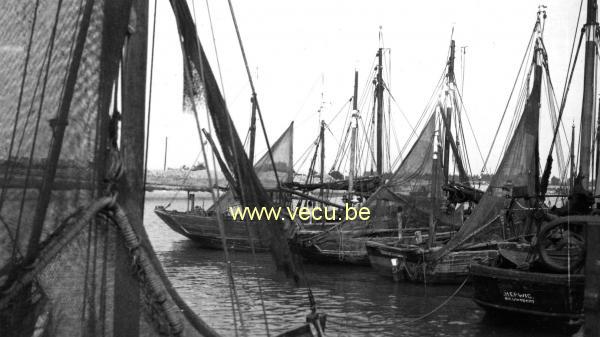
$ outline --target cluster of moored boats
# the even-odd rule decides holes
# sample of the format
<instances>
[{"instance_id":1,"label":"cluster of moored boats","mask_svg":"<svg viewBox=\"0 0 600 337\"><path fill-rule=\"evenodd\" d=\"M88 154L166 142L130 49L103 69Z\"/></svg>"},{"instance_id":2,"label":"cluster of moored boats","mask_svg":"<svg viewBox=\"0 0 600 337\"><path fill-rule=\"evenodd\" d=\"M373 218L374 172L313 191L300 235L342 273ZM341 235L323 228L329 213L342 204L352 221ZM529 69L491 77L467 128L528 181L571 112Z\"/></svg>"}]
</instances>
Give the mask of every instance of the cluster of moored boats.
<instances>
[{"instance_id":1,"label":"cluster of moored boats","mask_svg":"<svg viewBox=\"0 0 600 337\"><path fill-rule=\"evenodd\" d=\"M509 102L515 110L499 162L484 191L471 171L461 119L466 113L454 72L455 42L451 40L445 70L407 145L410 149L393 171L386 172L385 140L384 95L389 94L383 75L382 59L386 54L383 47L377 51L375 69L368 83L372 83L372 105L361 109L358 97L358 72L355 77L352 109L343 128L347 133L339 151L347 166L335 165L326 177L324 164L324 121L315 143L314 154L306 174L298 178L293 159L293 123L253 166L257 177L276 204L293 208L327 207L341 209L348 206L369 207L369 220L294 220L285 227L288 241L294 253L302 256L305 262L371 266L378 273L393 280L433 284L470 284L474 290L473 300L487 311L554 320L577 329L584 321L584 316L597 312L597 284L584 275L597 273L595 244L599 238L594 227L600 220L596 207L599 168L596 117L597 6L595 1L588 1L587 20L581 32L580 46L585 41L585 64L579 146L575 148L575 137L564 139L570 146L561 146L562 118L578 54L570 64L567 84L560 101L555 98L543 36L545 11L539 11ZM177 211L158 206L155 213L172 229L207 248L262 251L269 250L272 243L254 229L268 220L235 220L228 211L231 206L253 206L238 187L232 186L209 209L195 206L194 194L189 192L187 211ZM540 110L548 110L552 118L550 130L540 130ZM552 141L548 150L540 148L540 134L550 135ZM561 179L558 185L550 186L551 172L559 172ZM371 129L362 131L360 119L374 122ZM584 293L596 296L584 310ZM545 150L548 154L544 165L540 156ZM369 172L364 162L372 164Z\"/></svg>"}]
</instances>

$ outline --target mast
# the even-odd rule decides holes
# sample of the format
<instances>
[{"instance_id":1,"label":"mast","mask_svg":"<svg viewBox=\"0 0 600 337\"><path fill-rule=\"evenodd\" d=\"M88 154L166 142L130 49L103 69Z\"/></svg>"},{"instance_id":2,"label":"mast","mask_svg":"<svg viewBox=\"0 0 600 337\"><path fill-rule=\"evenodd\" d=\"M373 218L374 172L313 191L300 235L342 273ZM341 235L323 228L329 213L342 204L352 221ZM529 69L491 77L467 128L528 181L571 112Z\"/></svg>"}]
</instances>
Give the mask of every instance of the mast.
<instances>
[{"instance_id":1,"label":"mast","mask_svg":"<svg viewBox=\"0 0 600 337\"><path fill-rule=\"evenodd\" d=\"M592 131L593 127L592 122L594 111L596 88L596 31L598 27L597 18L597 4L595 0L587 0L587 21L585 28L587 37L584 82L583 104L581 122L580 169L579 174L584 176L583 186L587 188L589 184L589 177ZM596 336L600 330L600 310L598 303L600 284L600 249L598 242L600 235L600 227L596 224L591 224L585 227L586 247L585 278L584 306L585 320L584 336Z\"/></svg>"},{"instance_id":2,"label":"mast","mask_svg":"<svg viewBox=\"0 0 600 337\"><path fill-rule=\"evenodd\" d=\"M377 174L382 176L383 170L383 102L383 92L384 90L382 74L382 60L383 48L379 48L377 53L378 61L378 65L376 93L377 107L376 114L377 112L376 123L376 131L377 143L376 156Z\"/></svg>"},{"instance_id":3,"label":"mast","mask_svg":"<svg viewBox=\"0 0 600 337\"><path fill-rule=\"evenodd\" d=\"M570 173L569 182L569 194L573 192L574 178L576 173L575 170L575 159L574 155L575 147L575 126L573 123L572 128L570 155L570 170L569 175Z\"/></svg>"},{"instance_id":4,"label":"mast","mask_svg":"<svg viewBox=\"0 0 600 337\"><path fill-rule=\"evenodd\" d=\"M594 164L595 162L594 173L594 177L596 177L596 180L594 182L594 194L596 191L600 191L600 183L597 178L599 173L600 173L600 167L599 163L600 159L600 139L596 133L595 141L596 139L595 146L595 157ZM600 115L598 116L597 117L597 122L595 130L598 132L600 127ZM600 107L600 97L598 101Z\"/></svg>"},{"instance_id":5,"label":"mast","mask_svg":"<svg viewBox=\"0 0 600 337\"><path fill-rule=\"evenodd\" d=\"M320 192L320 196L321 200L323 200L324 194L324 190L323 186L324 180L324 172L325 166L324 162L325 156L325 142L324 135L325 125L325 121L323 120L321 121L320 138L321 145L320 162L320 185L321 183Z\"/></svg>"},{"instance_id":6,"label":"mast","mask_svg":"<svg viewBox=\"0 0 600 337\"><path fill-rule=\"evenodd\" d=\"M121 142L120 146L124 172L117 187L119 191L118 200L127 214L131 225L142 238L143 245L148 241L143 225L144 203L145 188L144 184L145 128L146 104L146 92L148 41L148 1L140 0L133 0L131 9L130 24L135 23L131 34L127 36L122 66L121 93L122 114L121 119ZM115 261L114 282L119 285L114 291L113 329L116 336L137 336L140 332L140 326L131 322L138 322L142 314L140 308L139 286L138 281L130 277L129 251L119 243L115 249Z\"/></svg>"},{"instance_id":7,"label":"mast","mask_svg":"<svg viewBox=\"0 0 600 337\"><path fill-rule=\"evenodd\" d=\"M450 147L451 130L452 116L452 100L450 100L450 104L446 109L445 116L442 117L447 121L444 124L445 132L443 162L444 175L445 183L447 184L449 180L449 169ZM448 67L447 78L448 88L445 96L451 95L450 89L450 85L455 83L454 67L455 53L455 41L451 39L450 51L450 55L448 61ZM440 113L444 114L444 110Z\"/></svg>"},{"instance_id":8,"label":"mast","mask_svg":"<svg viewBox=\"0 0 600 337\"><path fill-rule=\"evenodd\" d=\"M581 128L580 161L579 174L584 177L582 184L584 188L589 189L590 185L590 166L591 148L593 124L593 117L595 109L596 75L597 60L596 59L596 30L598 25L597 20L597 5L595 0L588 0L587 5L587 20L585 28L587 38L586 43L584 82L583 102L581 116Z\"/></svg>"},{"instance_id":9,"label":"mast","mask_svg":"<svg viewBox=\"0 0 600 337\"><path fill-rule=\"evenodd\" d=\"M349 195L353 193L354 187L355 164L356 158L356 141L357 133L358 103L357 101L358 97L358 71L355 69L354 80L353 103L353 107L351 123L351 145L350 167L349 180L348 191Z\"/></svg>"},{"instance_id":10,"label":"mast","mask_svg":"<svg viewBox=\"0 0 600 337\"><path fill-rule=\"evenodd\" d=\"M432 163L432 177L430 194L431 198L431 210L429 220L428 240L428 244L429 248L433 247L435 240L436 233L435 232L435 219L436 211L438 207L437 199L438 183L438 171L439 151L438 140L438 133L437 130L434 134L434 138L432 144L433 149L432 154L433 158Z\"/></svg>"},{"instance_id":11,"label":"mast","mask_svg":"<svg viewBox=\"0 0 600 337\"><path fill-rule=\"evenodd\" d=\"M257 110L256 99L256 93L253 93L251 97L252 111L251 115L250 134L249 160L252 164L254 161L255 140L256 132L256 114Z\"/></svg>"}]
</instances>

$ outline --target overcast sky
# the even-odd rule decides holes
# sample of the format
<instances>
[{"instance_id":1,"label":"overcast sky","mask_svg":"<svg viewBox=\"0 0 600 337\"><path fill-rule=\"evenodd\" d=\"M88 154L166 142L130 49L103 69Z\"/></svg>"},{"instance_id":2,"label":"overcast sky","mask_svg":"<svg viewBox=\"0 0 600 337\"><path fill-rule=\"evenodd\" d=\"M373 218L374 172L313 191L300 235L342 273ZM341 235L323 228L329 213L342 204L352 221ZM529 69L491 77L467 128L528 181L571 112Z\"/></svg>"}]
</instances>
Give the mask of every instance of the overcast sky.
<instances>
[{"instance_id":1,"label":"overcast sky","mask_svg":"<svg viewBox=\"0 0 600 337\"><path fill-rule=\"evenodd\" d=\"M352 94L354 68L359 71L360 92L369 80L372 62L379 45L378 34L381 26L384 46L391 49L391 90L401 110L392 105L394 127L402 145L408 137L410 130L401 113L415 124L432 92L446 61L451 31L453 27L458 53L461 46L467 46L465 57L464 99L469 117L484 155L489 149L536 18L539 1L521 0L491 1L467 0L460 1L308 0L303 1L259 0L248 1L232 0L271 142L291 123L295 120L295 154L301 154L317 136L319 124L318 110L324 97L324 109L320 117L328 122ZM197 133L191 116L182 114L181 102L182 80L181 55L174 18L168 1L158 1L156 29L149 168L162 168L165 136L169 138L168 167L193 164L200 150ZM250 117L250 89L226 0L208 0L222 75L226 100L241 137L245 137ZM579 8L579 1L545 0L548 14L544 34L552 77L558 96L561 95ZM195 13L199 36L218 79L217 60L212 39L206 0L187 0ZM576 75L564 119L568 126L579 120L582 76L580 68ZM464 132L469 143L473 173L481 171L482 161L474 146L470 128ZM544 140L549 139L551 131L547 123L543 122L540 131ZM341 137L342 119L330 127L337 138ZM336 149L329 145L326 154L328 166L333 159ZM265 147L261 137L257 137L257 152L262 153ZM457 54L456 67L460 82L461 57ZM494 168L498 159L494 153L490 162ZM501 130L500 144L506 136L506 131ZM546 157L546 147L542 147L541 156ZM328 136L328 145L337 141Z\"/></svg>"}]
</instances>

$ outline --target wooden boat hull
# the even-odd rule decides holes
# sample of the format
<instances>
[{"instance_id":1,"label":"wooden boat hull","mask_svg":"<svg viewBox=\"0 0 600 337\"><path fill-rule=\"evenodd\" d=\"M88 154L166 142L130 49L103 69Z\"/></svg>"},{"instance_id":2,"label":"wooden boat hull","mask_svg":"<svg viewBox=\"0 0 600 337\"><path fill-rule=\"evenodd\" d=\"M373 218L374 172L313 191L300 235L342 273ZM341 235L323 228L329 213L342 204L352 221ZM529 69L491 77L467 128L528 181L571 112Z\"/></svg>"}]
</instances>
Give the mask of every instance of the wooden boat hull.
<instances>
[{"instance_id":1,"label":"wooden boat hull","mask_svg":"<svg viewBox=\"0 0 600 337\"><path fill-rule=\"evenodd\" d=\"M567 275L561 274L541 273L481 265L472 265L470 273L474 291L474 301L487 311L497 314L512 314L529 316L533 318L544 318L554 320L559 320L571 325L581 325L583 317L584 276L580 274Z\"/></svg>"},{"instance_id":2,"label":"wooden boat hull","mask_svg":"<svg viewBox=\"0 0 600 337\"><path fill-rule=\"evenodd\" d=\"M431 253L416 246L412 246L396 247L389 245L376 242L366 242L366 248L370 263L374 270L380 275L391 278L396 282L405 281L433 284L459 284L463 282L469 274L469 267L478 261L495 258L498 254L496 249L488 249L468 250L453 252L448 254L438 261L432 262L429 261Z\"/></svg>"},{"instance_id":3,"label":"wooden boat hull","mask_svg":"<svg viewBox=\"0 0 600 337\"><path fill-rule=\"evenodd\" d=\"M326 264L357 265L358 266L369 266L370 262L367 253L365 243L371 240L375 240L392 236L397 236L397 230L372 230L365 230L343 231L341 233L337 231L332 231L314 239L309 238L314 235L309 235L304 231L298 232L294 238L290 241L290 245L294 251L304 258L308 262Z\"/></svg>"},{"instance_id":4,"label":"wooden boat hull","mask_svg":"<svg viewBox=\"0 0 600 337\"><path fill-rule=\"evenodd\" d=\"M157 208L154 213L173 230L178 233L196 242L203 248L216 249L223 249L223 245L218 223L216 216L208 216L186 212L169 211L164 209ZM236 221L230 218L224 218L224 225L227 247L228 249L238 251L252 251L251 243L249 233L252 229L252 222L248 222L248 227L244 221ZM257 238L257 235L253 235L254 250L260 252L269 251L268 245Z\"/></svg>"},{"instance_id":5,"label":"wooden boat hull","mask_svg":"<svg viewBox=\"0 0 600 337\"><path fill-rule=\"evenodd\" d=\"M323 249L316 245L304 245L291 239L290 243L294 252L298 253L301 256L308 262L324 264L358 265L363 266L369 266L370 263L368 257L364 251L360 250L350 250L346 249L342 250L328 249Z\"/></svg>"}]
</instances>

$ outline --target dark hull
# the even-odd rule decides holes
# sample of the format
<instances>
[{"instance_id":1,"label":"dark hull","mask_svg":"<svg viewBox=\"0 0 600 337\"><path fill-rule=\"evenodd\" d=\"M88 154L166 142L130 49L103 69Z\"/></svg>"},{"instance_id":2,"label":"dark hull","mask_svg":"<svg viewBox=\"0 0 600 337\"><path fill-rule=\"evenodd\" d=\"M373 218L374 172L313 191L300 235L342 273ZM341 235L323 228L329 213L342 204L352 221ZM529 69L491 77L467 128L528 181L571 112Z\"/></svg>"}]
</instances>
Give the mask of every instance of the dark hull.
<instances>
[{"instance_id":1,"label":"dark hull","mask_svg":"<svg viewBox=\"0 0 600 337\"><path fill-rule=\"evenodd\" d=\"M499 314L527 316L534 319L543 318L572 325L578 325L582 323L583 315L584 276L580 274L567 275L563 274L539 273L535 272L501 268L482 265L473 265L470 273L474 291L474 301L488 312Z\"/></svg>"},{"instance_id":2,"label":"dark hull","mask_svg":"<svg viewBox=\"0 0 600 337\"><path fill-rule=\"evenodd\" d=\"M290 243L292 249L304 258L308 262L315 263L366 266L371 265L368 257L365 244L368 241L386 238L392 236L397 236L397 230L354 230L352 231L332 231L327 233L323 233L317 238L311 239L315 234L308 231L300 231Z\"/></svg>"},{"instance_id":3,"label":"dark hull","mask_svg":"<svg viewBox=\"0 0 600 337\"><path fill-rule=\"evenodd\" d=\"M291 241L292 250L302 256L307 262L325 264L357 265L364 266L369 266L370 263L368 257L363 250L351 250L347 249L341 250L334 250L322 249L317 245L310 245L306 246L301 243Z\"/></svg>"},{"instance_id":4,"label":"dark hull","mask_svg":"<svg viewBox=\"0 0 600 337\"><path fill-rule=\"evenodd\" d=\"M223 245L218 223L216 216L207 216L186 212L169 211L162 209L156 209L155 212L172 230L196 242L203 248L216 249L223 249ZM242 251L251 251L252 247L248 230L252 230L252 222L248 222L248 227L244 221L235 221L230 218L224 218L224 226L227 246L229 250ZM261 242L254 233L253 236L254 249L258 252L263 252L269 250L268 244Z\"/></svg>"},{"instance_id":5,"label":"dark hull","mask_svg":"<svg viewBox=\"0 0 600 337\"><path fill-rule=\"evenodd\" d=\"M468 250L453 252L448 254L438 261L430 261L432 253L426 250L422 250L415 246L397 247L386 244L375 242L366 242L366 248L370 263L374 270L380 275L391 278L396 281L407 281L420 283L437 284L460 284L469 276L469 267L478 261L496 257L497 253L497 249L488 249Z\"/></svg>"}]
</instances>

